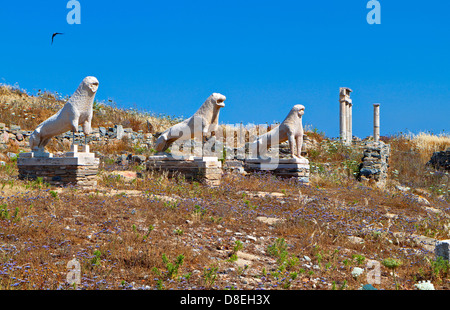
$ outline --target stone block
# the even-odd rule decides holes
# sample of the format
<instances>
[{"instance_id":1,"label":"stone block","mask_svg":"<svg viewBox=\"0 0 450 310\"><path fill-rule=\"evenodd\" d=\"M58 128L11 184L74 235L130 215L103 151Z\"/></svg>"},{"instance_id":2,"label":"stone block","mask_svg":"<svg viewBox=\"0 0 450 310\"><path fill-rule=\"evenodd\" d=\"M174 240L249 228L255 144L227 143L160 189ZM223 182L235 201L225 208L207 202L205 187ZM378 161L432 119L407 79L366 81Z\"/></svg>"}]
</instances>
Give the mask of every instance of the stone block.
<instances>
[{"instance_id":1,"label":"stone block","mask_svg":"<svg viewBox=\"0 0 450 310\"><path fill-rule=\"evenodd\" d=\"M122 125L117 125L115 126L116 138L118 139L122 139L124 135L124 130Z\"/></svg>"},{"instance_id":2,"label":"stone block","mask_svg":"<svg viewBox=\"0 0 450 310\"><path fill-rule=\"evenodd\" d=\"M222 166L217 157L213 157L173 156L169 154L162 155L155 155L149 157L146 163L146 167L148 171L156 171L167 172L169 177L183 176L187 180L198 181L210 186L219 186L222 176Z\"/></svg>"},{"instance_id":3,"label":"stone block","mask_svg":"<svg viewBox=\"0 0 450 310\"><path fill-rule=\"evenodd\" d=\"M9 139L9 134L6 132L2 132L4 133L0 134L0 143L4 143L4 144L8 143Z\"/></svg>"},{"instance_id":4,"label":"stone block","mask_svg":"<svg viewBox=\"0 0 450 310\"><path fill-rule=\"evenodd\" d=\"M450 254L449 256L450 250L450 240L440 240L442 241L438 241L435 246L435 253L436 259L439 257L441 257L446 260L449 261Z\"/></svg>"},{"instance_id":5,"label":"stone block","mask_svg":"<svg viewBox=\"0 0 450 310\"><path fill-rule=\"evenodd\" d=\"M101 136L105 136L107 132L106 128L104 127L99 127L99 132Z\"/></svg>"},{"instance_id":6,"label":"stone block","mask_svg":"<svg viewBox=\"0 0 450 310\"><path fill-rule=\"evenodd\" d=\"M450 170L450 149L449 147L446 151L434 152L430 160L427 164L427 165L431 165L433 168L437 169Z\"/></svg>"},{"instance_id":7,"label":"stone block","mask_svg":"<svg viewBox=\"0 0 450 310\"><path fill-rule=\"evenodd\" d=\"M140 164L144 163L146 160L146 156L144 155L134 155L131 157L131 161L135 163Z\"/></svg>"},{"instance_id":8,"label":"stone block","mask_svg":"<svg viewBox=\"0 0 450 310\"><path fill-rule=\"evenodd\" d=\"M23 134L19 133L16 133L15 137L16 135L16 140L19 141L23 141L24 139L24 138Z\"/></svg>"},{"instance_id":9,"label":"stone block","mask_svg":"<svg viewBox=\"0 0 450 310\"><path fill-rule=\"evenodd\" d=\"M287 178L295 178L302 183L309 184L310 167L309 162L306 158L250 158L245 160L244 161L244 168L245 172L249 173L253 173L261 171L269 172L278 177Z\"/></svg>"},{"instance_id":10,"label":"stone block","mask_svg":"<svg viewBox=\"0 0 450 310\"><path fill-rule=\"evenodd\" d=\"M390 154L390 146L380 141L377 142L369 142L364 145L364 149L363 156L361 160L362 162L359 168L359 172L357 178L360 180L368 180L372 179L382 184L386 181L387 177L387 172L389 165L388 163Z\"/></svg>"},{"instance_id":11,"label":"stone block","mask_svg":"<svg viewBox=\"0 0 450 310\"><path fill-rule=\"evenodd\" d=\"M77 147L73 147L71 152L66 153L64 157L55 157L50 153L40 153L36 152L20 153L17 164L19 172L19 179L36 179L41 176L43 181L55 186L75 185L81 187L96 186L97 182L96 177L100 160L92 153L87 153L78 152ZM83 149L88 151L88 148Z\"/></svg>"},{"instance_id":12,"label":"stone block","mask_svg":"<svg viewBox=\"0 0 450 310\"><path fill-rule=\"evenodd\" d=\"M14 124L10 125L10 131L12 131L16 132L21 130L21 127L18 125L12 125Z\"/></svg>"}]
</instances>

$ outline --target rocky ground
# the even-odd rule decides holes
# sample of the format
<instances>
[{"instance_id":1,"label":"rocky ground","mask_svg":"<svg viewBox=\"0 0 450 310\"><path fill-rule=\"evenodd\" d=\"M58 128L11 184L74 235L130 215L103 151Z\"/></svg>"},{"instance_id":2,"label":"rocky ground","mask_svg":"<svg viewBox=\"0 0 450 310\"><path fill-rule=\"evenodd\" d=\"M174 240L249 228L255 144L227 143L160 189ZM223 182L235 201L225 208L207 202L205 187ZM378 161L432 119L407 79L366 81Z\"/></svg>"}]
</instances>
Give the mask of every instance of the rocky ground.
<instances>
[{"instance_id":1,"label":"rocky ground","mask_svg":"<svg viewBox=\"0 0 450 310\"><path fill-rule=\"evenodd\" d=\"M0 241L1 263L0 284L2 289L73 289L67 284L68 262L75 258L81 265L81 289L324 289L357 289L370 282L378 289L415 289L419 281L431 280L436 289L448 289L448 265L435 262L434 245L437 239L448 238L449 202L419 196L402 187L388 191L352 181L345 186L325 189L316 186L300 185L293 181L279 180L267 175L244 176L237 174L226 174L220 187L214 188L144 172L137 174L135 170L115 170L111 167L103 167L98 188L87 190L78 190L74 188L52 188L38 182L9 180L3 182L0 201L2 207ZM376 283L370 280L374 264L378 264L380 281ZM400 267L391 269L387 263L390 258L400 262Z\"/></svg>"}]
</instances>

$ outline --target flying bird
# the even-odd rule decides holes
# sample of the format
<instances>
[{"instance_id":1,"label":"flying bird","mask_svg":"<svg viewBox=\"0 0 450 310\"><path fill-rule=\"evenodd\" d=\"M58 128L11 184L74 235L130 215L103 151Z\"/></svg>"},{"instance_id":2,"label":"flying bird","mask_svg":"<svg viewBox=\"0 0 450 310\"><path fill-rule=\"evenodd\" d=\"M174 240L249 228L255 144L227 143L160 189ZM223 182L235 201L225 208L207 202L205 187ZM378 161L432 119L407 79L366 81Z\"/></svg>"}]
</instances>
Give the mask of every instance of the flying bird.
<instances>
[{"instance_id":1,"label":"flying bird","mask_svg":"<svg viewBox=\"0 0 450 310\"><path fill-rule=\"evenodd\" d=\"M52 43L50 44L53 44L54 37L57 35L62 35L65 33L53 33L52 38Z\"/></svg>"}]
</instances>

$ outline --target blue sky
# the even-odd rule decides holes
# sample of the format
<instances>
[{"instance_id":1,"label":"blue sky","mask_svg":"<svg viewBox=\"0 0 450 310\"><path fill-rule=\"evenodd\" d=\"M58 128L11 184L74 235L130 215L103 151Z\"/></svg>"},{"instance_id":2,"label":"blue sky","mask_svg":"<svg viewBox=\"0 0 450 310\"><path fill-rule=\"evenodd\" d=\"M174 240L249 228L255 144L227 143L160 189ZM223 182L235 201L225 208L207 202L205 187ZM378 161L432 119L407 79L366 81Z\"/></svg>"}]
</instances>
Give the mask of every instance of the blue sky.
<instances>
[{"instance_id":1,"label":"blue sky","mask_svg":"<svg viewBox=\"0 0 450 310\"><path fill-rule=\"evenodd\" d=\"M220 116L220 123L270 123L283 120L293 105L302 104L306 107L304 122L333 138L339 135L339 86L353 89L353 133L362 138L373 133L373 103L381 103L381 135L388 135L408 131L450 132L450 2L441 0L417 1L381 0L381 25L368 25L366 0L314 1L280 1L253 0L127 1L81 0L81 25L69 25L65 19L69 11L66 0L29 1L3 1L0 10L0 83L16 84L31 93L41 89L71 95L85 76L94 75L101 81L97 97L99 101L112 99L121 107L131 107L151 112L190 117L211 93L219 92L228 97ZM55 38L55 43L50 45L52 32L66 33Z\"/></svg>"}]
</instances>

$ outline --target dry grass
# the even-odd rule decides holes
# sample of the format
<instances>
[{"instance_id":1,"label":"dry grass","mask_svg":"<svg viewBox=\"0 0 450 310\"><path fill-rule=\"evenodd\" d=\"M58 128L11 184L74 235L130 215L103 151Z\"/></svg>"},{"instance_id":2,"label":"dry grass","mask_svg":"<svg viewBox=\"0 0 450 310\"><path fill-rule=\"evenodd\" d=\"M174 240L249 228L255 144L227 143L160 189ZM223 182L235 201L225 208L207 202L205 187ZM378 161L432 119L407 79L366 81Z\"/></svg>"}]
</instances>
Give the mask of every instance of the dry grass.
<instances>
[{"instance_id":1,"label":"dry grass","mask_svg":"<svg viewBox=\"0 0 450 310\"><path fill-rule=\"evenodd\" d=\"M363 186L355 181L349 181L345 187L334 185L325 189L314 186L302 186L293 181L278 179L266 174L247 176L225 174L221 188L211 188L181 179L171 180L162 175L151 173L132 181L110 176L108 171L102 169L98 188L94 190L57 189L33 182L19 181L5 182L1 191L0 205L6 206L10 215L1 219L0 248L2 252L0 283L1 289L72 289L66 283L67 263L75 256L82 266L82 289L97 289L155 288L164 289L224 289L228 288L247 289L358 289L365 281L364 277L355 280L350 273L354 266L365 267L365 261L372 259L380 261L393 257L401 260L404 266L396 270L400 289L414 289L414 284L423 279L431 279L438 288L448 288L448 277L433 270L433 254L425 251L419 246L401 242L392 236L394 232L412 233L447 238L449 233L442 226L445 213L430 215L418 204L401 195L389 194L375 187ZM396 289L388 268L381 268L382 283L377 288ZM257 257L247 269L238 264L240 253L248 253ZM168 265L163 260L163 254L172 263L182 254L183 261L178 270L169 272ZM278 225L267 225L256 220L260 216L282 219ZM247 193L262 192L282 194L277 198L252 196ZM231 259L237 240L243 244L235 262ZM435 204L432 200L433 206L444 212L450 207L449 203ZM352 242L347 236L357 236L364 240L362 244ZM276 245L284 255L280 257L272 251ZM394 220L386 216L387 212L398 215ZM310 263L304 260L305 255L311 259Z\"/></svg>"},{"instance_id":2,"label":"dry grass","mask_svg":"<svg viewBox=\"0 0 450 310\"><path fill-rule=\"evenodd\" d=\"M450 147L450 136L442 134L440 135L427 134L422 132L409 138L413 144L415 150L417 150L423 160L429 160L434 152L443 151Z\"/></svg>"},{"instance_id":3,"label":"dry grass","mask_svg":"<svg viewBox=\"0 0 450 310\"><path fill-rule=\"evenodd\" d=\"M450 146L448 137L442 136L436 136L421 134L411 138L404 135L399 135L390 137L386 140L391 146L391 156L389 162L390 167L389 172L391 181L395 181L414 190L424 191L428 194L445 199L450 200L449 172L442 171L438 171L426 165L434 151L438 151L443 150Z\"/></svg>"},{"instance_id":4,"label":"dry grass","mask_svg":"<svg viewBox=\"0 0 450 310\"><path fill-rule=\"evenodd\" d=\"M8 126L13 125L18 125L24 130L34 130L39 124L58 111L67 101L69 97L62 97L56 93L47 92L40 92L36 95L27 94L26 91L13 87L5 85L0 85L0 120ZM140 130L144 133L156 133L161 132L180 120L178 119L163 115L155 115L132 109L118 109L113 101L106 102L94 102L94 116L92 124L93 127L114 127L114 125L121 125L125 128L131 128L136 132Z\"/></svg>"}]
</instances>

